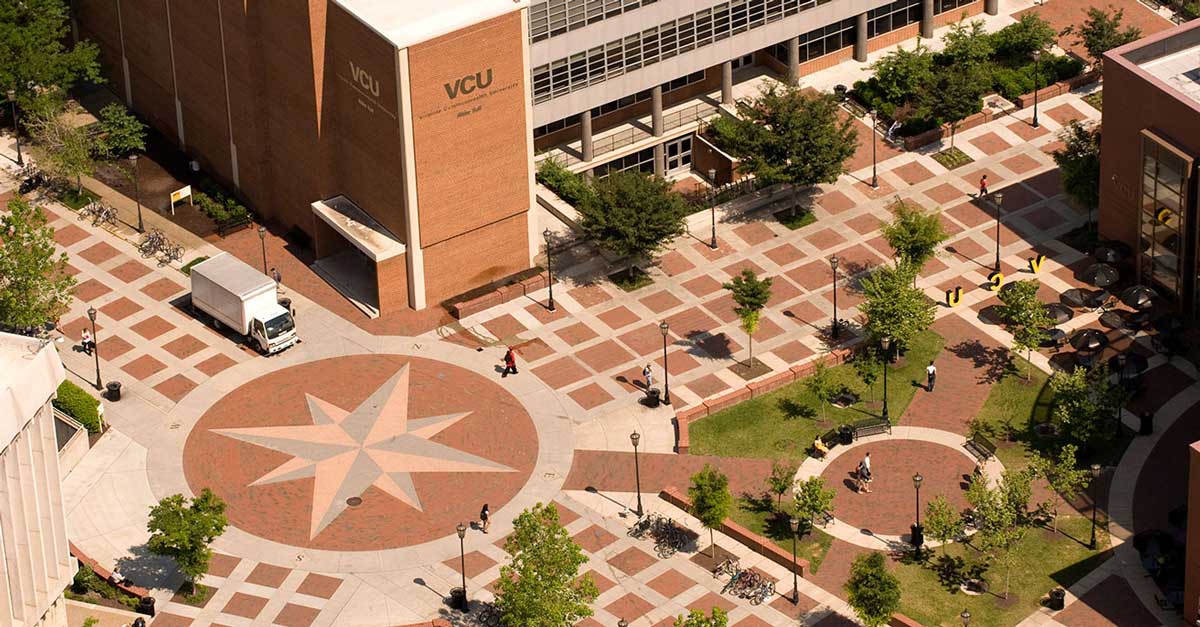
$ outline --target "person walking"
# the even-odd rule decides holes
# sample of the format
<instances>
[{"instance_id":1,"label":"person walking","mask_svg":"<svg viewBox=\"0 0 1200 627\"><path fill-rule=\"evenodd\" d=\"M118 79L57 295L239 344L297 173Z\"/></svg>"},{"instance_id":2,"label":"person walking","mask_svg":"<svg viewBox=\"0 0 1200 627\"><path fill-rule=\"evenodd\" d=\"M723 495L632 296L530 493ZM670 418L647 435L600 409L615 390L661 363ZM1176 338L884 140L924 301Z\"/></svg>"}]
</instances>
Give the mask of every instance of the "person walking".
<instances>
[{"instance_id":1,"label":"person walking","mask_svg":"<svg viewBox=\"0 0 1200 627\"><path fill-rule=\"evenodd\" d=\"M927 391L931 393L934 389L937 373L937 369L933 362L930 362L926 369L927 379Z\"/></svg>"},{"instance_id":2,"label":"person walking","mask_svg":"<svg viewBox=\"0 0 1200 627\"><path fill-rule=\"evenodd\" d=\"M488 529L490 525L490 515L488 503L485 503L480 512L480 527L483 533L488 533Z\"/></svg>"},{"instance_id":3,"label":"person walking","mask_svg":"<svg viewBox=\"0 0 1200 627\"><path fill-rule=\"evenodd\" d=\"M647 364L642 371L642 375L645 380L645 390L648 395L653 385L653 373L651 364Z\"/></svg>"},{"instance_id":4,"label":"person walking","mask_svg":"<svg viewBox=\"0 0 1200 627\"><path fill-rule=\"evenodd\" d=\"M982 174L979 185L979 197L981 198L988 195L988 178L987 174Z\"/></svg>"},{"instance_id":5,"label":"person walking","mask_svg":"<svg viewBox=\"0 0 1200 627\"><path fill-rule=\"evenodd\" d=\"M858 478L858 491L861 493L871 493L869 485L872 480L871 466L870 461L870 454L868 452L858 466L857 470Z\"/></svg>"},{"instance_id":6,"label":"person walking","mask_svg":"<svg viewBox=\"0 0 1200 627\"><path fill-rule=\"evenodd\" d=\"M281 273L275 267L271 267L271 273L272 277L276 284L277 293L281 294L285 291L282 286L282 280Z\"/></svg>"},{"instance_id":7,"label":"person walking","mask_svg":"<svg viewBox=\"0 0 1200 627\"><path fill-rule=\"evenodd\" d=\"M505 366L504 370L502 374L502 378L506 377L510 373L514 375L518 374L515 358L515 353L511 347L508 347L503 359Z\"/></svg>"},{"instance_id":8,"label":"person walking","mask_svg":"<svg viewBox=\"0 0 1200 627\"><path fill-rule=\"evenodd\" d=\"M81 348L86 355L91 356L94 349L94 341L91 332L87 329L83 329L81 335Z\"/></svg>"}]
</instances>

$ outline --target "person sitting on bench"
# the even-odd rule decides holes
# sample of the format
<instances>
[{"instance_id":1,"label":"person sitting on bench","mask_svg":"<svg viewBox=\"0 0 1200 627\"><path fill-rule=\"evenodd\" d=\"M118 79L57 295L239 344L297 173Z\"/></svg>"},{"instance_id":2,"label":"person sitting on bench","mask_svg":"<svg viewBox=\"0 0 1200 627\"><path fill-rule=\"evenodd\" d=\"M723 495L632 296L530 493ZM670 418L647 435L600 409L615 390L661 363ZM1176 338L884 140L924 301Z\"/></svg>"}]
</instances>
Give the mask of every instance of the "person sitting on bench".
<instances>
[{"instance_id":1,"label":"person sitting on bench","mask_svg":"<svg viewBox=\"0 0 1200 627\"><path fill-rule=\"evenodd\" d=\"M817 436L814 441L813 445L814 457L819 458L825 458L829 452L829 448L824 443L820 436Z\"/></svg>"}]
</instances>

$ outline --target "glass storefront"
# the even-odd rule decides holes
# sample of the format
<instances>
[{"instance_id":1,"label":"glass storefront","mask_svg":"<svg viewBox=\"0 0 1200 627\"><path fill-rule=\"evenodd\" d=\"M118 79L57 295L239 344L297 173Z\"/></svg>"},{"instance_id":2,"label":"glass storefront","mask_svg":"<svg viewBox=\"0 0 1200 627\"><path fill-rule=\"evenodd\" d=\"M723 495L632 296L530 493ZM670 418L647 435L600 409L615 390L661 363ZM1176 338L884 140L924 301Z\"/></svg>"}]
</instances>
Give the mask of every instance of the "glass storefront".
<instances>
[{"instance_id":1,"label":"glass storefront","mask_svg":"<svg viewBox=\"0 0 1200 627\"><path fill-rule=\"evenodd\" d=\"M1185 238L1191 227L1186 206L1192 160L1151 132L1144 131L1142 135L1142 173L1140 189L1141 207L1139 214L1140 222L1140 258L1139 269L1141 282L1154 287L1163 296L1178 304L1185 295L1185 280L1195 280L1195 271L1188 272L1184 260L1187 253Z\"/></svg>"}]
</instances>

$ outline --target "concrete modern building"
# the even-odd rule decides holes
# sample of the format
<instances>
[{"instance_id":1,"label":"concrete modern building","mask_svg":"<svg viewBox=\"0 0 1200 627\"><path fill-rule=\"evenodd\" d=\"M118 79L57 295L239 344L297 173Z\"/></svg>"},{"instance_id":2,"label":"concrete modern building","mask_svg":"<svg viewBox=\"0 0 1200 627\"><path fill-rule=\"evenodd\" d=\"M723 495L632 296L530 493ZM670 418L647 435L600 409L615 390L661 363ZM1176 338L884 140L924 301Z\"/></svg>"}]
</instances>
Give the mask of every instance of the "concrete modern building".
<instances>
[{"instance_id":1,"label":"concrete modern building","mask_svg":"<svg viewBox=\"0 0 1200 627\"><path fill-rule=\"evenodd\" d=\"M1198 313L1197 248L1200 235L1197 223L1197 160L1200 156L1200 21L1192 21L1107 52L1104 64L1104 87L1105 113L1103 119L1101 189L1099 228L1101 236L1128 243L1135 252L1137 278L1190 316Z\"/></svg>"},{"instance_id":2,"label":"concrete modern building","mask_svg":"<svg viewBox=\"0 0 1200 627\"><path fill-rule=\"evenodd\" d=\"M733 84L765 69L791 80L917 35L931 37L934 27L982 11L997 12L998 0L443 0L294 0L287 2L236 2L232 0L76 0L76 35L97 42L116 93L213 175L239 190L259 213L293 230L294 238L314 247L318 269L354 299L384 310L405 306L419 309L529 268L540 247L534 218L534 151L576 170L603 175L611 170L636 168L665 175L691 168L691 142L698 125L732 100Z\"/></svg>"},{"instance_id":3,"label":"concrete modern building","mask_svg":"<svg viewBox=\"0 0 1200 627\"><path fill-rule=\"evenodd\" d=\"M0 624L16 627L66 627L67 619L63 592L76 571L76 561L69 555L53 414L50 402L64 376L64 369L54 346L28 337L0 333L0 466L3 470L3 479L0 483Z\"/></svg>"}]
</instances>

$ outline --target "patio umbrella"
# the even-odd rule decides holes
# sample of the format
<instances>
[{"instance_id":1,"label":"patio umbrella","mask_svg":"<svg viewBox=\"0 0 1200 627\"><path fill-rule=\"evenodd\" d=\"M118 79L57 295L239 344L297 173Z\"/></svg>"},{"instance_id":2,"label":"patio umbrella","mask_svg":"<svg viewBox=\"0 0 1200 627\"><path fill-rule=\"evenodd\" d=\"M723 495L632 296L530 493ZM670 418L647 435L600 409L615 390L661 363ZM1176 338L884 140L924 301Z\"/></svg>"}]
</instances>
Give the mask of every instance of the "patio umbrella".
<instances>
[{"instance_id":1,"label":"patio umbrella","mask_svg":"<svg viewBox=\"0 0 1200 627\"><path fill-rule=\"evenodd\" d=\"M1109 264L1115 264L1121 262L1122 256L1115 248L1108 246L1101 246L1096 248L1093 254L1093 257L1097 262Z\"/></svg>"},{"instance_id":2,"label":"patio umbrella","mask_svg":"<svg viewBox=\"0 0 1200 627\"><path fill-rule=\"evenodd\" d=\"M1069 307L1079 309L1090 308L1088 304L1092 297L1092 291L1081 288L1070 288L1060 294L1060 300Z\"/></svg>"},{"instance_id":3,"label":"patio umbrella","mask_svg":"<svg viewBox=\"0 0 1200 627\"><path fill-rule=\"evenodd\" d=\"M1059 303L1049 303L1044 305L1047 315L1053 320L1055 324L1061 324L1070 320L1073 316L1073 312L1071 308Z\"/></svg>"},{"instance_id":4,"label":"patio umbrella","mask_svg":"<svg viewBox=\"0 0 1200 627\"><path fill-rule=\"evenodd\" d=\"M1108 360L1108 364L1111 371L1127 378L1135 377L1143 373L1148 367L1148 359L1143 355L1138 352L1127 351L1113 356Z\"/></svg>"},{"instance_id":5,"label":"patio umbrella","mask_svg":"<svg viewBox=\"0 0 1200 627\"><path fill-rule=\"evenodd\" d=\"M1120 300L1128 306L1138 310L1148 309L1152 304L1155 293L1152 289L1143 285L1134 285L1124 290L1120 296Z\"/></svg>"},{"instance_id":6,"label":"patio umbrella","mask_svg":"<svg viewBox=\"0 0 1200 627\"><path fill-rule=\"evenodd\" d=\"M1113 284L1118 280L1119 274L1116 268L1104 263L1098 263L1091 266L1084 271L1082 278L1084 281L1094 286L1103 288Z\"/></svg>"},{"instance_id":7,"label":"patio umbrella","mask_svg":"<svg viewBox=\"0 0 1200 627\"><path fill-rule=\"evenodd\" d=\"M1118 329L1126 327L1127 325L1122 311L1116 310L1109 310L1100 315L1099 321L1107 328Z\"/></svg>"},{"instance_id":8,"label":"patio umbrella","mask_svg":"<svg viewBox=\"0 0 1200 627\"><path fill-rule=\"evenodd\" d=\"M1072 347L1081 352L1093 352L1103 349L1108 343L1108 339L1106 335L1097 329L1085 328L1077 331L1070 337L1070 343Z\"/></svg>"}]
</instances>

